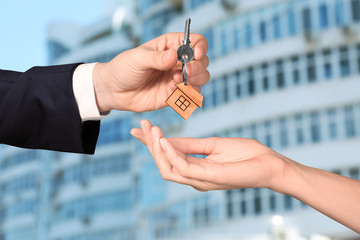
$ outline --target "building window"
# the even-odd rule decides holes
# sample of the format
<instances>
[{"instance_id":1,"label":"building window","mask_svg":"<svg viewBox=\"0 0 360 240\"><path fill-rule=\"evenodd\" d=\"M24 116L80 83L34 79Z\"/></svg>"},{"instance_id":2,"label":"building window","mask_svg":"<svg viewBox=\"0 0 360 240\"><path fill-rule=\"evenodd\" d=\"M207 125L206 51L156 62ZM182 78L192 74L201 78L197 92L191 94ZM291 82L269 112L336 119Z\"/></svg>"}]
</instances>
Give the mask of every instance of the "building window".
<instances>
[{"instance_id":1,"label":"building window","mask_svg":"<svg viewBox=\"0 0 360 240\"><path fill-rule=\"evenodd\" d=\"M212 84L212 106L215 107L218 105L218 97L216 85L216 81L213 81Z\"/></svg>"},{"instance_id":2,"label":"building window","mask_svg":"<svg viewBox=\"0 0 360 240\"><path fill-rule=\"evenodd\" d=\"M332 50L328 49L324 51L323 52L323 58L324 66L323 64L324 77L325 79L329 79L332 78L333 72L332 72L331 55L331 51Z\"/></svg>"},{"instance_id":3,"label":"building window","mask_svg":"<svg viewBox=\"0 0 360 240\"><path fill-rule=\"evenodd\" d=\"M276 77L277 87L281 89L282 88L286 85L285 84L284 75L283 62L280 60L276 62Z\"/></svg>"},{"instance_id":4,"label":"building window","mask_svg":"<svg viewBox=\"0 0 360 240\"><path fill-rule=\"evenodd\" d=\"M304 136L303 119L303 115L299 114L295 116L296 133L296 143L300 145L301 144L303 144L305 139Z\"/></svg>"},{"instance_id":5,"label":"building window","mask_svg":"<svg viewBox=\"0 0 360 240\"><path fill-rule=\"evenodd\" d=\"M293 198L291 196L287 195L283 195L284 197L284 209L288 211L292 209L293 207Z\"/></svg>"},{"instance_id":6,"label":"building window","mask_svg":"<svg viewBox=\"0 0 360 240\"><path fill-rule=\"evenodd\" d=\"M248 91L249 95L253 95L255 92L255 86L254 73L253 68L249 68L248 73Z\"/></svg>"},{"instance_id":7,"label":"building window","mask_svg":"<svg viewBox=\"0 0 360 240\"><path fill-rule=\"evenodd\" d=\"M316 81L316 73L315 58L314 53L312 53L307 55L307 74L308 80L309 82L313 82Z\"/></svg>"},{"instance_id":8,"label":"building window","mask_svg":"<svg viewBox=\"0 0 360 240\"><path fill-rule=\"evenodd\" d=\"M261 42L265 42L267 39L266 29L266 25L265 21L261 21L259 26L260 38Z\"/></svg>"},{"instance_id":9,"label":"building window","mask_svg":"<svg viewBox=\"0 0 360 240\"><path fill-rule=\"evenodd\" d=\"M281 29L280 18L277 14L275 17L274 15L273 22L273 31L274 37L275 39L279 39L281 36Z\"/></svg>"},{"instance_id":10,"label":"building window","mask_svg":"<svg viewBox=\"0 0 360 240\"><path fill-rule=\"evenodd\" d=\"M214 55L214 35L213 28L210 28L204 32L203 35L206 39L208 44L208 51L207 55L209 56L209 59L213 59Z\"/></svg>"},{"instance_id":11,"label":"building window","mask_svg":"<svg viewBox=\"0 0 360 240\"><path fill-rule=\"evenodd\" d=\"M292 72L292 79L294 84L296 85L300 83L300 79L299 62L299 58L296 56L295 56L291 58Z\"/></svg>"},{"instance_id":12,"label":"building window","mask_svg":"<svg viewBox=\"0 0 360 240\"><path fill-rule=\"evenodd\" d=\"M241 78L240 71L238 71L235 73L236 79L236 97L239 98L241 97Z\"/></svg>"},{"instance_id":13,"label":"building window","mask_svg":"<svg viewBox=\"0 0 360 240\"><path fill-rule=\"evenodd\" d=\"M276 205L276 198L273 192L272 191L269 197L269 205L270 205L269 207L272 212L276 210L277 206Z\"/></svg>"},{"instance_id":14,"label":"building window","mask_svg":"<svg viewBox=\"0 0 360 240\"><path fill-rule=\"evenodd\" d=\"M331 139L336 139L338 136L337 124L336 117L336 110L334 109L329 109L327 112L328 121L328 125L329 137Z\"/></svg>"},{"instance_id":15,"label":"building window","mask_svg":"<svg viewBox=\"0 0 360 240\"><path fill-rule=\"evenodd\" d=\"M357 67L358 69L357 70L359 74L360 72L360 45L358 45L357 48Z\"/></svg>"},{"instance_id":16,"label":"building window","mask_svg":"<svg viewBox=\"0 0 360 240\"><path fill-rule=\"evenodd\" d=\"M261 214L262 209L261 202L261 196L260 192L261 190L257 188L255 189L254 190L254 212L256 215Z\"/></svg>"},{"instance_id":17,"label":"building window","mask_svg":"<svg viewBox=\"0 0 360 240\"><path fill-rule=\"evenodd\" d=\"M296 35L297 30L296 29L296 17L295 13L293 9L289 9L287 13L288 25L288 31L290 36L292 36Z\"/></svg>"},{"instance_id":18,"label":"building window","mask_svg":"<svg viewBox=\"0 0 360 240\"><path fill-rule=\"evenodd\" d=\"M268 64L264 63L262 66L262 80L263 90L266 91L269 89L269 84L268 69Z\"/></svg>"},{"instance_id":19,"label":"building window","mask_svg":"<svg viewBox=\"0 0 360 240\"><path fill-rule=\"evenodd\" d=\"M233 216L233 200L232 196L233 194L233 190L227 190L226 193L226 209L227 217L231 219Z\"/></svg>"},{"instance_id":20,"label":"building window","mask_svg":"<svg viewBox=\"0 0 360 240\"><path fill-rule=\"evenodd\" d=\"M223 80L223 97L224 103L227 103L229 100L229 93L228 78L226 75L222 78Z\"/></svg>"},{"instance_id":21,"label":"building window","mask_svg":"<svg viewBox=\"0 0 360 240\"><path fill-rule=\"evenodd\" d=\"M320 119L319 114L318 112L313 112L311 113L310 114L310 131L311 141L314 142L319 142L321 139L320 123Z\"/></svg>"},{"instance_id":22,"label":"building window","mask_svg":"<svg viewBox=\"0 0 360 240\"><path fill-rule=\"evenodd\" d=\"M359 180L360 178L359 172L359 168L351 168L349 172L349 174L351 178Z\"/></svg>"},{"instance_id":23,"label":"building window","mask_svg":"<svg viewBox=\"0 0 360 240\"><path fill-rule=\"evenodd\" d=\"M352 15L353 21L357 22L360 21L360 0L352 0L351 5Z\"/></svg>"},{"instance_id":24,"label":"building window","mask_svg":"<svg viewBox=\"0 0 360 240\"><path fill-rule=\"evenodd\" d=\"M271 127L271 121L266 121L264 125L265 131L265 139L264 144L270 148L272 148L272 142Z\"/></svg>"},{"instance_id":25,"label":"building window","mask_svg":"<svg viewBox=\"0 0 360 240\"><path fill-rule=\"evenodd\" d=\"M328 15L328 8L326 4L324 3L319 6L319 24L321 29L323 29L328 28L329 24Z\"/></svg>"},{"instance_id":26,"label":"building window","mask_svg":"<svg viewBox=\"0 0 360 240\"><path fill-rule=\"evenodd\" d=\"M351 138L355 136L356 135L355 130L355 125L354 110L353 106L349 106L345 108L345 134L347 138Z\"/></svg>"},{"instance_id":27,"label":"building window","mask_svg":"<svg viewBox=\"0 0 360 240\"><path fill-rule=\"evenodd\" d=\"M236 50L240 48L240 31L238 27L236 25L234 28L234 49Z\"/></svg>"},{"instance_id":28,"label":"building window","mask_svg":"<svg viewBox=\"0 0 360 240\"><path fill-rule=\"evenodd\" d=\"M348 49L347 47L344 47L340 48L340 73L342 77L344 77L350 75L350 69L349 56Z\"/></svg>"},{"instance_id":29,"label":"building window","mask_svg":"<svg viewBox=\"0 0 360 240\"><path fill-rule=\"evenodd\" d=\"M257 126L256 124L252 124L250 127L250 138L254 139L258 139L257 130Z\"/></svg>"},{"instance_id":30,"label":"building window","mask_svg":"<svg viewBox=\"0 0 360 240\"><path fill-rule=\"evenodd\" d=\"M286 118L281 118L279 121L279 132L280 146L283 147L287 147L288 145L288 138L287 127L287 123Z\"/></svg>"},{"instance_id":31,"label":"building window","mask_svg":"<svg viewBox=\"0 0 360 240\"><path fill-rule=\"evenodd\" d=\"M304 32L307 33L311 32L312 29L311 12L310 8L305 8L305 10L304 8L302 12L303 28Z\"/></svg>"},{"instance_id":32,"label":"building window","mask_svg":"<svg viewBox=\"0 0 360 240\"><path fill-rule=\"evenodd\" d=\"M344 4L343 0L337 0L335 4L335 20L337 25L340 26L344 25L345 21L344 10Z\"/></svg>"},{"instance_id":33,"label":"building window","mask_svg":"<svg viewBox=\"0 0 360 240\"><path fill-rule=\"evenodd\" d=\"M226 54L228 49L227 48L227 35L226 26L224 23L221 28L221 49L222 55L225 55Z\"/></svg>"},{"instance_id":34,"label":"building window","mask_svg":"<svg viewBox=\"0 0 360 240\"><path fill-rule=\"evenodd\" d=\"M252 28L250 23L247 23L246 26L246 43L247 47L251 47L252 45Z\"/></svg>"}]
</instances>

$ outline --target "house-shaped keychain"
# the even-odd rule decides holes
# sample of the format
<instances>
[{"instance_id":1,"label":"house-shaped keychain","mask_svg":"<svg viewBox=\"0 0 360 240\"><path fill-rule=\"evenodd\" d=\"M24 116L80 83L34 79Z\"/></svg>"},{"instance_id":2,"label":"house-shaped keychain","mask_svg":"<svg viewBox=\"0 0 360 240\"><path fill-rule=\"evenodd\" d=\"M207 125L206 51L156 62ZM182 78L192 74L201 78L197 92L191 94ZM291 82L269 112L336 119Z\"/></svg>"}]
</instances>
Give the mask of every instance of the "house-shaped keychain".
<instances>
[{"instance_id":1,"label":"house-shaped keychain","mask_svg":"<svg viewBox=\"0 0 360 240\"><path fill-rule=\"evenodd\" d=\"M203 96L198 92L189 84L180 83L176 85L176 89L169 97L166 101L167 104L186 120L188 119L190 115L194 112L197 107L202 107Z\"/></svg>"}]
</instances>

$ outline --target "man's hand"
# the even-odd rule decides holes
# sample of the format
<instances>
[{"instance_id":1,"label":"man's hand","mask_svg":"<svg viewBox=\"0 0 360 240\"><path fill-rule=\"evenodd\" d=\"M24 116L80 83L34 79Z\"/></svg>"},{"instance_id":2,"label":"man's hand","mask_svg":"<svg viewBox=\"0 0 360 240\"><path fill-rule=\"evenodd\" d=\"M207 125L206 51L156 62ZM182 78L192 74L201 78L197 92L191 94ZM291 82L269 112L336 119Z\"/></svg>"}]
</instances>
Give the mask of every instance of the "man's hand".
<instances>
[{"instance_id":1,"label":"man's hand","mask_svg":"<svg viewBox=\"0 0 360 240\"><path fill-rule=\"evenodd\" d=\"M121 53L109 62L96 64L94 69L93 76L95 94L98 107L100 112L104 112L112 109L139 112L150 111L165 107L166 105L165 101L176 88L176 84L182 82L182 76L181 71L182 65L177 60L177 54L176 50L182 43L183 37L183 33L170 33L161 36L133 49ZM209 81L210 75L207 69L209 62L208 58L206 54L208 49L207 41L202 35L196 34L191 34L190 38L195 51L195 59L188 64L188 74L190 83L196 90L201 91L200 87Z\"/></svg>"}]
</instances>

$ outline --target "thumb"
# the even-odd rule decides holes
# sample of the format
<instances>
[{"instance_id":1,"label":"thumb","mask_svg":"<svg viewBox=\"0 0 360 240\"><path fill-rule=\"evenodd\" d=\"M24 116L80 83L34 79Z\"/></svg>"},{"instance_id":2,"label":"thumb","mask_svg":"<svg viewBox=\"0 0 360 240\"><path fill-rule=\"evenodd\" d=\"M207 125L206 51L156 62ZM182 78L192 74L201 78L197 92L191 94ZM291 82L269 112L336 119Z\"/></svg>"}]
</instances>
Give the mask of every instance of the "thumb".
<instances>
[{"instance_id":1,"label":"thumb","mask_svg":"<svg viewBox=\"0 0 360 240\"><path fill-rule=\"evenodd\" d=\"M165 71L170 69L176 65L177 61L177 54L175 49L168 49L170 50L162 51L147 50L140 56L139 57L141 58L140 61L143 62L144 66L148 68L152 68L158 70Z\"/></svg>"}]
</instances>

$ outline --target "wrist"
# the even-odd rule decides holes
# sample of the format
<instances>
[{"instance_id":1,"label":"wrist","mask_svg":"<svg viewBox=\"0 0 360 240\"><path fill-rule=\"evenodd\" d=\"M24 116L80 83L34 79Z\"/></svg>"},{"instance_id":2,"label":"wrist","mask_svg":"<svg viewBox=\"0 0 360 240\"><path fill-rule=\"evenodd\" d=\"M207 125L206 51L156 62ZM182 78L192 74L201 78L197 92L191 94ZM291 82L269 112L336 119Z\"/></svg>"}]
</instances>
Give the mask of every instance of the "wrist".
<instances>
[{"instance_id":1,"label":"wrist","mask_svg":"<svg viewBox=\"0 0 360 240\"><path fill-rule=\"evenodd\" d=\"M111 87L108 83L109 77L107 76L106 63L98 63L94 66L93 75L93 80L95 97L97 106L100 113L105 113L110 111L114 108L111 107Z\"/></svg>"},{"instance_id":2,"label":"wrist","mask_svg":"<svg viewBox=\"0 0 360 240\"><path fill-rule=\"evenodd\" d=\"M274 157L279 161L281 161L281 164L279 164L279 168L274 171L276 171L273 175L269 188L270 189L276 192L289 195L293 195L293 191L297 188L298 184L298 179L305 166L302 165L276 152L274 152Z\"/></svg>"}]
</instances>

